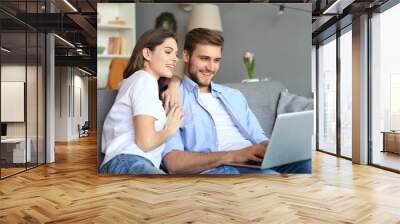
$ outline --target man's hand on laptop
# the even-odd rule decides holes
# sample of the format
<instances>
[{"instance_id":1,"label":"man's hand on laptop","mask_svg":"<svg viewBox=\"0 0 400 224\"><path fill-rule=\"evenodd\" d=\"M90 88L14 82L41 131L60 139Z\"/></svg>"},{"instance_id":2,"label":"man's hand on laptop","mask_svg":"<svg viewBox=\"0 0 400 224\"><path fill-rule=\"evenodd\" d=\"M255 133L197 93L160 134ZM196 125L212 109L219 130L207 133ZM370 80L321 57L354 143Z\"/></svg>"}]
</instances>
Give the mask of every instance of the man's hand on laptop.
<instances>
[{"instance_id":1,"label":"man's hand on laptop","mask_svg":"<svg viewBox=\"0 0 400 224\"><path fill-rule=\"evenodd\" d=\"M232 163L245 163L249 161L262 162L266 149L267 144L268 146L268 141L261 142L261 143L244 148L239 150L233 151L231 151L232 158Z\"/></svg>"},{"instance_id":2,"label":"man's hand on laptop","mask_svg":"<svg viewBox=\"0 0 400 224\"><path fill-rule=\"evenodd\" d=\"M265 140L259 143L259 144L264 146L265 148L266 149L268 145L269 141Z\"/></svg>"}]
</instances>

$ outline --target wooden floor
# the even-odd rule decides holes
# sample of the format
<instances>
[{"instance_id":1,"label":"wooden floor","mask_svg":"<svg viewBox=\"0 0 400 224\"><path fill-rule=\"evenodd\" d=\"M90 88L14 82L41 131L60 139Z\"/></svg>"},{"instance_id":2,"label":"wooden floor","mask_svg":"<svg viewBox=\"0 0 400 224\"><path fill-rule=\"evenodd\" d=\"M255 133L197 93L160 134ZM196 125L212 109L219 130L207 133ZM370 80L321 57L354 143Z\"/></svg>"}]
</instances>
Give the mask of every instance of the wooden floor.
<instances>
[{"instance_id":1,"label":"wooden floor","mask_svg":"<svg viewBox=\"0 0 400 224\"><path fill-rule=\"evenodd\" d=\"M383 152L376 150L373 155L373 163L379 165L391 168L391 169L400 170L400 154L398 154L390 152Z\"/></svg>"},{"instance_id":2,"label":"wooden floor","mask_svg":"<svg viewBox=\"0 0 400 224\"><path fill-rule=\"evenodd\" d=\"M1 178L2 178L18 173L26 170L26 168L25 167L21 168L19 167L17 168L1 168Z\"/></svg>"},{"instance_id":3,"label":"wooden floor","mask_svg":"<svg viewBox=\"0 0 400 224\"><path fill-rule=\"evenodd\" d=\"M4 178L27 170L27 169L31 169L37 167L37 164L35 163L27 163L26 167L25 168L25 164L18 164L18 166L16 167L5 167L7 168L2 167L0 171L1 173L1 178Z\"/></svg>"},{"instance_id":4,"label":"wooden floor","mask_svg":"<svg viewBox=\"0 0 400 224\"><path fill-rule=\"evenodd\" d=\"M94 136L66 144L56 144L56 163L39 167L0 181L0 223L173 223L382 223L400 223L400 175L373 167L354 165L348 160L339 159L316 151L313 156L313 175L269 176L203 176L181 177L137 177L121 176L117 177L99 176L96 172L96 142Z\"/></svg>"}]
</instances>

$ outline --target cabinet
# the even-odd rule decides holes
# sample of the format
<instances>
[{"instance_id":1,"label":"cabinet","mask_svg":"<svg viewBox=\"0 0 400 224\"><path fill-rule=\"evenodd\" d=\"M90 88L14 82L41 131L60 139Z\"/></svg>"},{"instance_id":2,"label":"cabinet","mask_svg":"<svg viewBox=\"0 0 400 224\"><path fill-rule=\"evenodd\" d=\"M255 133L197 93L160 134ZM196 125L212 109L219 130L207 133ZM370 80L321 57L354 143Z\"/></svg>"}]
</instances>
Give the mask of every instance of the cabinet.
<instances>
[{"instance_id":1,"label":"cabinet","mask_svg":"<svg viewBox=\"0 0 400 224\"><path fill-rule=\"evenodd\" d=\"M136 42L135 3L98 3L97 6L98 12L97 35L97 45L98 49L97 60L97 88L105 88L107 83L109 71L109 66L113 58L129 58L132 52ZM121 37L121 52L114 54L108 53L111 49L109 45L110 38ZM104 50L101 54L99 50L104 46Z\"/></svg>"},{"instance_id":2,"label":"cabinet","mask_svg":"<svg viewBox=\"0 0 400 224\"><path fill-rule=\"evenodd\" d=\"M7 138L1 140L2 150L2 155L1 159L5 161L5 163L12 164L10 163L17 164L28 162L31 162L31 156L32 158L31 150L32 142L30 138L28 138L25 142L25 138ZM27 147L25 147L26 142L27 143Z\"/></svg>"},{"instance_id":3,"label":"cabinet","mask_svg":"<svg viewBox=\"0 0 400 224\"><path fill-rule=\"evenodd\" d=\"M382 132L383 134L383 152L390 152L400 154L400 132L391 131L389 132Z\"/></svg>"}]
</instances>

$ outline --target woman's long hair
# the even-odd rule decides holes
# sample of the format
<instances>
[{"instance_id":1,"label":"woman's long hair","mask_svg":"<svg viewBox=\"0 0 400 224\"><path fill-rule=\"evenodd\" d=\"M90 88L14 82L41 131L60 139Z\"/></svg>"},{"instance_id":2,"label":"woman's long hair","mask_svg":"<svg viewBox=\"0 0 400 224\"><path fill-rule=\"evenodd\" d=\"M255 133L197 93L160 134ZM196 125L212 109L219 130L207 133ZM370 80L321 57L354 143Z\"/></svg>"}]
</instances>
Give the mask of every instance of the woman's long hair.
<instances>
[{"instance_id":1,"label":"woman's long hair","mask_svg":"<svg viewBox=\"0 0 400 224\"><path fill-rule=\"evenodd\" d=\"M145 60L142 53L144 48L149 48L152 52L156 46L160 45L168 38L173 38L176 42L176 37L174 33L170 31L162 29L153 29L144 33L138 40L133 51L128 64L124 71L123 75L125 79L129 77L134 73L139 70L143 69L144 67Z\"/></svg>"}]
</instances>

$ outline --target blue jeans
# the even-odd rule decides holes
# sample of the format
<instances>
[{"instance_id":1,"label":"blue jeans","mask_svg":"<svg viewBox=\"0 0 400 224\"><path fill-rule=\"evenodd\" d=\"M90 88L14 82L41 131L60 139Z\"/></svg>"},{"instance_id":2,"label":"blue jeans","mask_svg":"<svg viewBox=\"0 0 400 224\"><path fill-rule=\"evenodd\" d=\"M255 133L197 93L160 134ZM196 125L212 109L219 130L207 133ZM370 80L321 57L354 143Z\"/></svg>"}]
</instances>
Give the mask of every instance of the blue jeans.
<instances>
[{"instance_id":1,"label":"blue jeans","mask_svg":"<svg viewBox=\"0 0 400 224\"><path fill-rule=\"evenodd\" d=\"M105 164L100 168L100 173L105 174L115 174L120 175L129 174L133 175L152 174L164 174L166 173L156 167L147 159L141 156L128 154L119 154L113 158Z\"/></svg>"},{"instance_id":2,"label":"blue jeans","mask_svg":"<svg viewBox=\"0 0 400 224\"><path fill-rule=\"evenodd\" d=\"M239 170L235 167L231 166L221 166L216 168L207 170L200 173L201 174L240 174Z\"/></svg>"},{"instance_id":3,"label":"blue jeans","mask_svg":"<svg viewBox=\"0 0 400 224\"><path fill-rule=\"evenodd\" d=\"M281 166L275 167L268 169L263 170L259 169L250 168L244 167L237 167L237 168L241 174L311 174L312 171L311 166L311 159L307 160L292 163L283 165Z\"/></svg>"},{"instance_id":4,"label":"blue jeans","mask_svg":"<svg viewBox=\"0 0 400 224\"><path fill-rule=\"evenodd\" d=\"M311 174L311 158L310 160L306 160L287 164L280 166L262 170L260 169L251 168L243 167L223 166L208 170L202 172L201 174Z\"/></svg>"}]
</instances>

